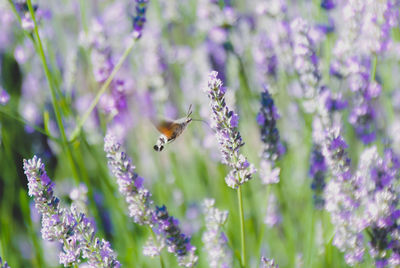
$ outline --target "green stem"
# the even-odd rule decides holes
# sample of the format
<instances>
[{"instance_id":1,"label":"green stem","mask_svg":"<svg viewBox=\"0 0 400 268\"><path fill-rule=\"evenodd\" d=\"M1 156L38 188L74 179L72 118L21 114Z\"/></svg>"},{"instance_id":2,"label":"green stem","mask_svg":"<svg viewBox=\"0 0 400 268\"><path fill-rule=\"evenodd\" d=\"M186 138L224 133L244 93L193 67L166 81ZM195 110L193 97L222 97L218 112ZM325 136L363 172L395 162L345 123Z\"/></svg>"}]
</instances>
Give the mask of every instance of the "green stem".
<instances>
[{"instance_id":1,"label":"green stem","mask_svg":"<svg viewBox=\"0 0 400 268\"><path fill-rule=\"evenodd\" d=\"M260 253L265 231L265 225L266 225L263 221L261 225L261 230L259 238L259 241L257 249L257 253ZM271 185L268 185L267 187L267 191L265 196L266 198L266 207L268 210L268 205L271 188ZM257 266L260 266L261 262L261 255L259 258L259 265Z\"/></svg>"},{"instance_id":2,"label":"green stem","mask_svg":"<svg viewBox=\"0 0 400 268\"><path fill-rule=\"evenodd\" d=\"M129 54L133 48L135 43L135 39L131 39L131 40L126 49L124 53L121 57L108 78L107 79L102 86L81 119L79 121L71 136L70 141L72 141L77 138L79 134L81 129L93 110L95 108L101 97L105 92L111 83L117 73L122 66L122 65Z\"/></svg>"},{"instance_id":3,"label":"green stem","mask_svg":"<svg viewBox=\"0 0 400 268\"><path fill-rule=\"evenodd\" d=\"M312 267L313 256L314 246L315 221L315 211L313 208L311 211L311 220L310 229L308 232L308 238L306 254L306 267Z\"/></svg>"},{"instance_id":4,"label":"green stem","mask_svg":"<svg viewBox=\"0 0 400 268\"><path fill-rule=\"evenodd\" d=\"M58 138L54 137L45 130L26 120L22 118L17 115L15 115L6 111L1 107L0 108L0 113L1 113L11 118L24 125L30 126L38 132L46 136L52 140L55 141L60 142L60 140Z\"/></svg>"},{"instance_id":5,"label":"green stem","mask_svg":"<svg viewBox=\"0 0 400 268\"><path fill-rule=\"evenodd\" d=\"M87 1L81 0L79 1L80 9L81 21L82 27L86 35L88 32L88 27L87 22L86 9L85 2Z\"/></svg>"},{"instance_id":6,"label":"green stem","mask_svg":"<svg viewBox=\"0 0 400 268\"><path fill-rule=\"evenodd\" d=\"M45 73L46 78L51 92L52 105L55 113L57 123L59 128L63 143L62 143L67 155L68 160L70 163L72 171L74 176L73 176L77 183L79 183L79 177L73 160L72 153L69 146L62 120L61 112L59 107L57 103L56 91L53 85L51 74L47 63L41 39L39 34L36 20L34 11L32 5L31 0L27 0L27 3L31 17L34 23L34 34L36 38L37 48L39 51L39 55L41 59Z\"/></svg>"},{"instance_id":7,"label":"green stem","mask_svg":"<svg viewBox=\"0 0 400 268\"><path fill-rule=\"evenodd\" d=\"M154 243L157 244L157 238L152 228L150 227L148 227L151 233L154 240ZM161 251L159 256L160 258L160 264L161 268L165 268L165 266L162 256Z\"/></svg>"},{"instance_id":8,"label":"green stem","mask_svg":"<svg viewBox=\"0 0 400 268\"><path fill-rule=\"evenodd\" d=\"M241 185L239 185L237 191L238 198L238 202L240 217L241 235L241 267L246 267L246 261L245 242L245 233L244 220L243 205L242 194Z\"/></svg>"},{"instance_id":9,"label":"green stem","mask_svg":"<svg viewBox=\"0 0 400 268\"><path fill-rule=\"evenodd\" d=\"M376 76L377 62L378 58L377 60L377 54L375 53L374 52L373 61L371 75L371 81L375 81Z\"/></svg>"}]
</instances>

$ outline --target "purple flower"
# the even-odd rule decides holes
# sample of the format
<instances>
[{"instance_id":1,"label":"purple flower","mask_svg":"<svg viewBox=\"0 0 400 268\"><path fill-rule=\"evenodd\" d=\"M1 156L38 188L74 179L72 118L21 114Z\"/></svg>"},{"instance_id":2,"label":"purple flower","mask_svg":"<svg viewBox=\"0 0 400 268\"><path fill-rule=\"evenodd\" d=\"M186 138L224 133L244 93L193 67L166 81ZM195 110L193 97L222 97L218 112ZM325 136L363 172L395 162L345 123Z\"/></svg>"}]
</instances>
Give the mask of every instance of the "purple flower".
<instances>
[{"instance_id":1,"label":"purple flower","mask_svg":"<svg viewBox=\"0 0 400 268\"><path fill-rule=\"evenodd\" d=\"M214 71L209 74L208 87L206 91L210 100L210 105L212 112L212 124L213 128L216 132L217 139L220 145L220 149L222 153L223 163L231 167L232 169L226 177L225 180L229 187L236 188L240 185L251 179L252 174L255 172L254 166L248 163L246 157L239 153L240 147L244 145L240 134L237 129L238 123L238 115L227 107L225 101L225 94L226 90L223 86L221 80L217 78L217 72Z\"/></svg>"},{"instance_id":2,"label":"purple flower","mask_svg":"<svg viewBox=\"0 0 400 268\"><path fill-rule=\"evenodd\" d=\"M260 72L260 80L262 84L266 83L270 83L276 80L277 76L278 68L278 58L275 51L274 45L270 39L265 35L260 35L258 38L258 45L255 49L255 51L253 56L255 61L257 65L257 68Z\"/></svg>"},{"instance_id":3,"label":"purple flower","mask_svg":"<svg viewBox=\"0 0 400 268\"><path fill-rule=\"evenodd\" d=\"M261 263L260 268L279 268L279 267L275 262L273 259L269 259L263 256L261 258Z\"/></svg>"},{"instance_id":4,"label":"purple flower","mask_svg":"<svg viewBox=\"0 0 400 268\"><path fill-rule=\"evenodd\" d=\"M272 193L268 196L268 203L266 215L264 219L264 223L270 228L271 228L280 224L282 220L282 216L280 212L278 201L276 196Z\"/></svg>"},{"instance_id":5,"label":"purple flower","mask_svg":"<svg viewBox=\"0 0 400 268\"><path fill-rule=\"evenodd\" d=\"M302 89L302 97L304 100L303 104L304 104L307 112L313 112L315 109L315 105L313 102L320 90L320 85L321 75L318 68L318 65L315 46L309 34L310 28L307 22L300 18L296 18L291 24L293 42L294 66L299 78Z\"/></svg>"},{"instance_id":6,"label":"purple flower","mask_svg":"<svg viewBox=\"0 0 400 268\"><path fill-rule=\"evenodd\" d=\"M350 161L345 150L347 146L338 129L329 131L322 151L332 174L332 179L327 185L325 192L326 203L325 207L331 214L332 223L335 227L335 236L332 243L345 253L345 260L350 266L363 261L363 257L367 252L375 261L377 267L385 267L391 263L397 263L397 257L400 251L400 230L397 223L398 211L400 205L398 197L400 193L397 186L399 178L399 159L390 149L386 149L383 159L379 156L376 147L366 149L360 157L358 170L352 175L350 169Z\"/></svg>"},{"instance_id":7,"label":"purple flower","mask_svg":"<svg viewBox=\"0 0 400 268\"><path fill-rule=\"evenodd\" d=\"M335 8L336 5L334 0L322 0L320 5L321 7L322 8L327 10L331 10L331 9Z\"/></svg>"},{"instance_id":8,"label":"purple flower","mask_svg":"<svg viewBox=\"0 0 400 268\"><path fill-rule=\"evenodd\" d=\"M323 192L325 188L326 182L325 184L325 180L327 169L326 162L321 150L320 146L314 145L311 153L310 160L310 165L309 174L312 179L311 187L313 191L314 206L318 209L323 209L325 201L323 196Z\"/></svg>"},{"instance_id":9,"label":"purple flower","mask_svg":"<svg viewBox=\"0 0 400 268\"><path fill-rule=\"evenodd\" d=\"M114 136L108 134L104 140L104 150L107 154L108 164L110 170L116 178L119 186L119 192L123 195L128 206L129 216L133 219L135 223L142 225L146 225L154 229L157 236L155 241L153 237L147 242L144 248L144 254L152 257L160 254L161 249L166 245L169 252L177 256L179 265L187 267L191 267L196 263L198 258L195 254L196 248L190 244L190 238L181 232L178 224L178 220L169 215L166 206L154 207L154 203L151 198L151 194L143 185L144 179L137 174L131 160L123 150L121 145Z\"/></svg>"},{"instance_id":10,"label":"purple flower","mask_svg":"<svg viewBox=\"0 0 400 268\"><path fill-rule=\"evenodd\" d=\"M364 144L368 144L374 141L376 137L376 113L372 101L379 96L380 91L380 86L376 83L370 83L369 69L370 66L369 61L360 62L358 59L354 58L352 62L354 70L357 71L352 72L349 78L350 82L350 89L355 93L352 104L352 109L349 117L349 121L353 126L358 137Z\"/></svg>"},{"instance_id":11,"label":"purple flower","mask_svg":"<svg viewBox=\"0 0 400 268\"><path fill-rule=\"evenodd\" d=\"M65 266L69 266L79 263L81 258L87 259L89 265L93 267L120 267L120 264L116 258L116 255L110 247L108 242L104 240L99 240L96 236L95 229L91 220L88 219L84 213L79 212L76 206L72 205L70 209L61 207L59 199L53 195L54 184L47 175L44 165L41 160L35 156L29 160L24 160L24 171L28 180L29 195L34 197L35 205L36 209L42 214L42 238L49 241L60 241L63 245L62 251L59 255L60 263ZM108 254L102 254L106 251Z\"/></svg>"},{"instance_id":12,"label":"purple flower","mask_svg":"<svg viewBox=\"0 0 400 268\"><path fill-rule=\"evenodd\" d=\"M99 18L93 21L91 36L91 58L95 80L99 83L104 83L108 78L114 68L113 52L108 40L104 23ZM109 92L101 97L99 105L107 115L113 117L113 119L109 124L109 129L113 129L122 130L123 134L124 134L131 124L132 120L127 116L128 112L128 105L127 101L128 95L125 80L118 78L114 78L111 82Z\"/></svg>"},{"instance_id":13,"label":"purple flower","mask_svg":"<svg viewBox=\"0 0 400 268\"><path fill-rule=\"evenodd\" d=\"M6 261L3 262L2 258L0 256L0 268L10 268L10 267Z\"/></svg>"},{"instance_id":14,"label":"purple flower","mask_svg":"<svg viewBox=\"0 0 400 268\"><path fill-rule=\"evenodd\" d=\"M227 240L225 235L222 230L227 220L228 215L228 211L221 211L214 207L215 200L211 199L206 199L203 203L203 212L205 216L205 223L206 229L202 236L202 240L204 244L205 250L207 254L209 266L213 268L222 267L232 267L232 254L227 245Z\"/></svg>"},{"instance_id":15,"label":"purple flower","mask_svg":"<svg viewBox=\"0 0 400 268\"><path fill-rule=\"evenodd\" d=\"M268 91L267 86L264 86L264 92L261 93L261 107L259 112L257 116L257 121L260 125L260 129L261 139L263 143L263 149L261 157L261 167L260 172L262 181L266 184L279 182L279 178L280 168L275 167L275 163L280 157L284 152L284 147L280 141L279 131L276 126L276 121L279 117L276 107L272 98Z\"/></svg>"},{"instance_id":16,"label":"purple flower","mask_svg":"<svg viewBox=\"0 0 400 268\"><path fill-rule=\"evenodd\" d=\"M107 154L108 164L111 171L116 178L120 193L124 196L128 205L129 215L135 222L141 225L152 225L152 212L153 214L152 206L153 202L151 199L151 194L147 189L143 187L143 179L135 171L135 166L131 164L131 160L126 153L122 151L121 144L117 141L115 137L111 135L105 136L104 150Z\"/></svg>"},{"instance_id":17,"label":"purple flower","mask_svg":"<svg viewBox=\"0 0 400 268\"><path fill-rule=\"evenodd\" d=\"M281 155L283 146L280 141L279 132L276 125L276 120L279 119L279 115L277 109L271 96L266 86L264 86L264 90L261 94L261 107L259 112L257 116L257 121L260 125L260 129L261 139L265 146L263 154L263 158L273 161L277 160Z\"/></svg>"},{"instance_id":18,"label":"purple flower","mask_svg":"<svg viewBox=\"0 0 400 268\"><path fill-rule=\"evenodd\" d=\"M196 263L197 258L194 254L195 248L190 243L190 237L188 237L182 233L179 227L179 221L173 217L169 215L166 207L162 206L160 207L156 206L153 217L154 217L154 221L157 225L156 228L162 235L165 239L166 246L169 252L174 254L178 259L179 265L190 267Z\"/></svg>"},{"instance_id":19,"label":"purple flower","mask_svg":"<svg viewBox=\"0 0 400 268\"><path fill-rule=\"evenodd\" d=\"M149 0L136 0L136 15L133 19L133 35L135 39L140 39L142 35L143 28L146 21L146 11Z\"/></svg>"},{"instance_id":20,"label":"purple flower","mask_svg":"<svg viewBox=\"0 0 400 268\"><path fill-rule=\"evenodd\" d=\"M222 81L225 82L226 80L226 63L228 56L228 52L223 45L227 42L228 33L228 29L221 27L214 27L208 33L209 37L208 37L206 42L206 46L208 53L210 62L213 69L217 71L220 75Z\"/></svg>"}]
</instances>

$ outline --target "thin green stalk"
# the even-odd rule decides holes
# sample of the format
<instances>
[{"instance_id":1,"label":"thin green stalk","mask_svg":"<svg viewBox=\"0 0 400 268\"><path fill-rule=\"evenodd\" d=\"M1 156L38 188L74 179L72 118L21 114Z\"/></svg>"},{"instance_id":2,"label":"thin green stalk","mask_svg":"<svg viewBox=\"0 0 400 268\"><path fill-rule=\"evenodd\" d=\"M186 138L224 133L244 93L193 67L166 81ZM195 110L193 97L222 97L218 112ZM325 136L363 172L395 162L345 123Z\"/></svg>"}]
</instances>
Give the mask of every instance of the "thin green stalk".
<instances>
[{"instance_id":1,"label":"thin green stalk","mask_svg":"<svg viewBox=\"0 0 400 268\"><path fill-rule=\"evenodd\" d=\"M110 75L104 83L86 111L83 116L78 122L76 127L73 132L71 136L70 141L72 141L77 138L79 134L81 129L93 110L95 108L101 97L105 92L111 83L117 73L122 66L122 65L129 54L133 48L135 43L135 39L131 39L131 40L126 49L124 53L121 57L116 65Z\"/></svg>"},{"instance_id":2,"label":"thin green stalk","mask_svg":"<svg viewBox=\"0 0 400 268\"><path fill-rule=\"evenodd\" d=\"M56 119L60 132L62 139L62 143L67 155L68 160L70 164L72 170L73 176L76 182L79 183L79 176L74 163L71 150L70 149L65 131L62 120L61 112L59 107L57 103L56 91L54 87L53 82L49 68L46 59L41 39L38 31L37 22L35 17L35 13L32 6L31 0L27 0L28 8L32 19L34 23L34 34L36 38L37 47L43 66L45 73L46 78L51 92L52 105L55 113Z\"/></svg>"},{"instance_id":3,"label":"thin green stalk","mask_svg":"<svg viewBox=\"0 0 400 268\"><path fill-rule=\"evenodd\" d=\"M306 267L312 267L313 256L314 246L314 242L315 236L314 238L315 228L315 217L316 217L314 208L311 211L311 218L310 222L311 222L309 231L308 232L308 238L306 254Z\"/></svg>"},{"instance_id":4,"label":"thin green stalk","mask_svg":"<svg viewBox=\"0 0 400 268\"><path fill-rule=\"evenodd\" d=\"M157 238L152 228L150 227L148 227L151 233L154 240L154 243L157 243ZM161 251L159 256L160 258L160 264L161 268L165 268L165 266L162 256Z\"/></svg>"},{"instance_id":5,"label":"thin green stalk","mask_svg":"<svg viewBox=\"0 0 400 268\"><path fill-rule=\"evenodd\" d=\"M79 1L80 9L81 21L82 27L86 35L88 33L88 29L87 20L86 11L85 2L87 1L81 0Z\"/></svg>"},{"instance_id":6,"label":"thin green stalk","mask_svg":"<svg viewBox=\"0 0 400 268\"><path fill-rule=\"evenodd\" d=\"M52 140L55 141L59 142L61 141L57 138L51 135L45 130L44 129L39 127L32 123L31 123L24 119L18 116L11 113L9 113L2 108L0 106L0 113L1 113L11 118L24 125L30 126L38 132L46 136Z\"/></svg>"},{"instance_id":7,"label":"thin green stalk","mask_svg":"<svg viewBox=\"0 0 400 268\"><path fill-rule=\"evenodd\" d=\"M238 202L240 217L241 235L241 267L246 267L246 260L245 241L245 233L244 220L243 205L242 194L241 185L239 185L237 191L238 198Z\"/></svg>"},{"instance_id":8,"label":"thin green stalk","mask_svg":"<svg viewBox=\"0 0 400 268\"><path fill-rule=\"evenodd\" d=\"M259 238L259 242L257 248L257 253L260 253L265 231L265 225L266 225L263 221L261 225L261 230ZM267 187L267 191L265 196L266 200L266 208L268 208L268 205L271 188L271 185L268 185ZM260 266L261 262L261 255L259 258L259 265L257 266Z\"/></svg>"},{"instance_id":9,"label":"thin green stalk","mask_svg":"<svg viewBox=\"0 0 400 268\"><path fill-rule=\"evenodd\" d=\"M375 53L374 52L373 61L371 75L371 81L375 81L376 75L377 63L378 59L377 58L377 54Z\"/></svg>"}]
</instances>

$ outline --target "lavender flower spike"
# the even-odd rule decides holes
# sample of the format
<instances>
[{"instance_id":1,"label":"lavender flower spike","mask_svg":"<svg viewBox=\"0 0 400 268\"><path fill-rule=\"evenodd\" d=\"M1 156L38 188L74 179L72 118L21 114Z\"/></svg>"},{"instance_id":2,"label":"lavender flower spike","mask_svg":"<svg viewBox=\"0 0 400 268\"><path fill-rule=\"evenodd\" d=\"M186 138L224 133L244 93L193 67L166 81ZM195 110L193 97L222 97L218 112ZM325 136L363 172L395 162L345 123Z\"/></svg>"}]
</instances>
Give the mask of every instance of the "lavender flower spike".
<instances>
[{"instance_id":1,"label":"lavender flower spike","mask_svg":"<svg viewBox=\"0 0 400 268\"><path fill-rule=\"evenodd\" d=\"M240 147L244 145L240 134L237 128L239 116L227 107L225 101L225 96L226 88L222 86L222 81L217 78L217 72L214 71L209 74L208 87L206 91L210 100L210 105L212 112L212 127L216 132L217 139L219 143L222 154L223 163L231 167L232 169L226 177L225 180L228 186L232 188L236 188L251 179L252 175L256 171L253 165L248 162L245 156L239 153Z\"/></svg>"},{"instance_id":2,"label":"lavender flower spike","mask_svg":"<svg viewBox=\"0 0 400 268\"><path fill-rule=\"evenodd\" d=\"M208 263L211 268L224 267L224 268L231 267L232 254L227 246L227 239L225 235L222 231L223 226L226 222L228 215L228 211L221 211L214 207L215 199L206 199L203 203L203 211L205 215L205 221L206 229L203 234L202 239L208 258Z\"/></svg>"},{"instance_id":3,"label":"lavender flower spike","mask_svg":"<svg viewBox=\"0 0 400 268\"><path fill-rule=\"evenodd\" d=\"M256 119L260 127L261 140L262 140L264 148L261 157L261 165L260 173L261 179L264 184L279 183L279 178L280 168L275 166L275 163L280 157L284 152L284 148L280 141L279 131L276 126L276 121L279 117L276 107L272 98L268 91L266 84L264 87L264 92L261 93L261 107Z\"/></svg>"},{"instance_id":4,"label":"lavender flower spike","mask_svg":"<svg viewBox=\"0 0 400 268\"><path fill-rule=\"evenodd\" d=\"M291 24L293 38L294 67L299 76L300 83L303 91L302 94L304 101L303 103L307 112L314 112L316 103L312 102L320 91L320 84L321 76L318 67L318 60L316 54L316 48L309 34L310 28L307 22L301 18L296 18Z\"/></svg>"},{"instance_id":5,"label":"lavender flower spike","mask_svg":"<svg viewBox=\"0 0 400 268\"><path fill-rule=\"evenodd\" d=\"M3 264L3 262L1 256L0 259L0 268L10 268L10 267L6 261L5 260Z\"/></svg>"},{"instance_id":6,"label":"lavender flower spike","mask_svg":"<svg viewBox=\"0 0 400 268\"><path fill-rule=\"evenodd\" d=\"M190 244L190 238L182 233L178 225L178 220L170 216L165 206L159 207L154 207L150 192L144 188L143 183L144 179L134 172L135 167L132 165L131 160L122 149L120 144L113 135L108 134L105 138L104 150L107 154L109 168L117 179L120 193L124 196L128 205L129 215L135 222L141 225L147 225L153 229L156 234L156 241L152 238L146 244L143 251L145 255L153 257L159 255L162 248L166 245L169 252L174 254L178 259L178 265L186 267L191 267L196 263L198 258L195 254L196 248Z\"/></svg>"},{"instance_id":7,"label":"lavender flower spike","mask_svg":"<svg viewBox=\"0 0 400 268\"><path fill-rule=\"evenodd\" d=\"M195 254L196 248L190 244L190 237L188 237L182 233L179 227L179 221L173 217L169 215L166 206L156 207L154 215L155 222L157 222L158 226L158 232L162 234L165 239L165 242L167 246L168 252L173 253L177 257L179 265L185 267L192 267L196 263L198 258Z\"/></svg>"},{"instance_id":8,"label":"lavender flower spike","mask_svg":"<svg viewBox=\"0 0 400 268\"><path fill-rule=\"evenodd\" d=\"M136 0L136 15L133 20L133 29L134 27L133 35L135 39L140 39L142 35L143 28L146 21L146 11L149 0Z\"/></svg>"},{"instance_id":9,"label":"lavender flower spike","mask_svg":"<svg viewBox=\"0 0 400 268\"><path fill-rule=\"evenodd\" d=\"M279 267L275 262L273 259L269 259L263 256L261 258L261 263L260 268L279 268Z\"/></svg>"},{"instance_id":10,"label":"lavender flower spike","mask_svg":"<svg viewBox=\"0 0 400 268\"><path fill-rule=\"evenodd\" d=\"M41 160L35 156L29 160L24 160L24 171L28 180L29 195L34 197L35 206L42 215L42 238L49 241L58 241L64 244L59 257L60 263L67 267L81 262L80 258L87 259L89 267L120 267L120 264L116 258L116 255L110 247L109 242L95 238L95 230L92 221L88 219L84 213L79 213L76 207L72 205L71 209L61 208L59 199L53 195L54 184L47 175L44 165Z\"/></svg>"},{"instance_id":11,"label":"lavender flower spike","mask_svg":"<svg viewBox=\"0 0 400 268\"><path fill-rule=\"evenodd\" d=\"M125 200L128 205L129 215L135 222L141 225L153 225L152 218L152 212L153 214L152 206L151 193L143 187L143 181L144 179L134 172L135 166L132 165L131 160L121 148L121 144L117 141L115 137L111 135L107 135L105 138L104 149L107 154L108 162L111 171L116 178L120 193L125 197Z\"/></svg>"}]
</instances>

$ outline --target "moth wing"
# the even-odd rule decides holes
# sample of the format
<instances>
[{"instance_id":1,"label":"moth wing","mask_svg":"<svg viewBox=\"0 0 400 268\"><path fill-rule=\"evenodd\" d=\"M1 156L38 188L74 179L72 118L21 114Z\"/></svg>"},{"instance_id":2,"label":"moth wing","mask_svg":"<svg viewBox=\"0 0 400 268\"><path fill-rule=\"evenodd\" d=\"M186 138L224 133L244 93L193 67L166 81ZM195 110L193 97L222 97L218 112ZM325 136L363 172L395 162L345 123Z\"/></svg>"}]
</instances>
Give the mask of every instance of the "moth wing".
<instances>
[{"instance_id":1,"label":"moth wing","mask_svg":"<svg viewBox=\"0 0 400 268\"><path fill-rule=\"evenodd\" d=\"M172 138L172 137L175 133L178 126L174 121L166 120L161 120L155 125L159 132L166 136L168 140Z\"/></svg>"}]
</instances>

